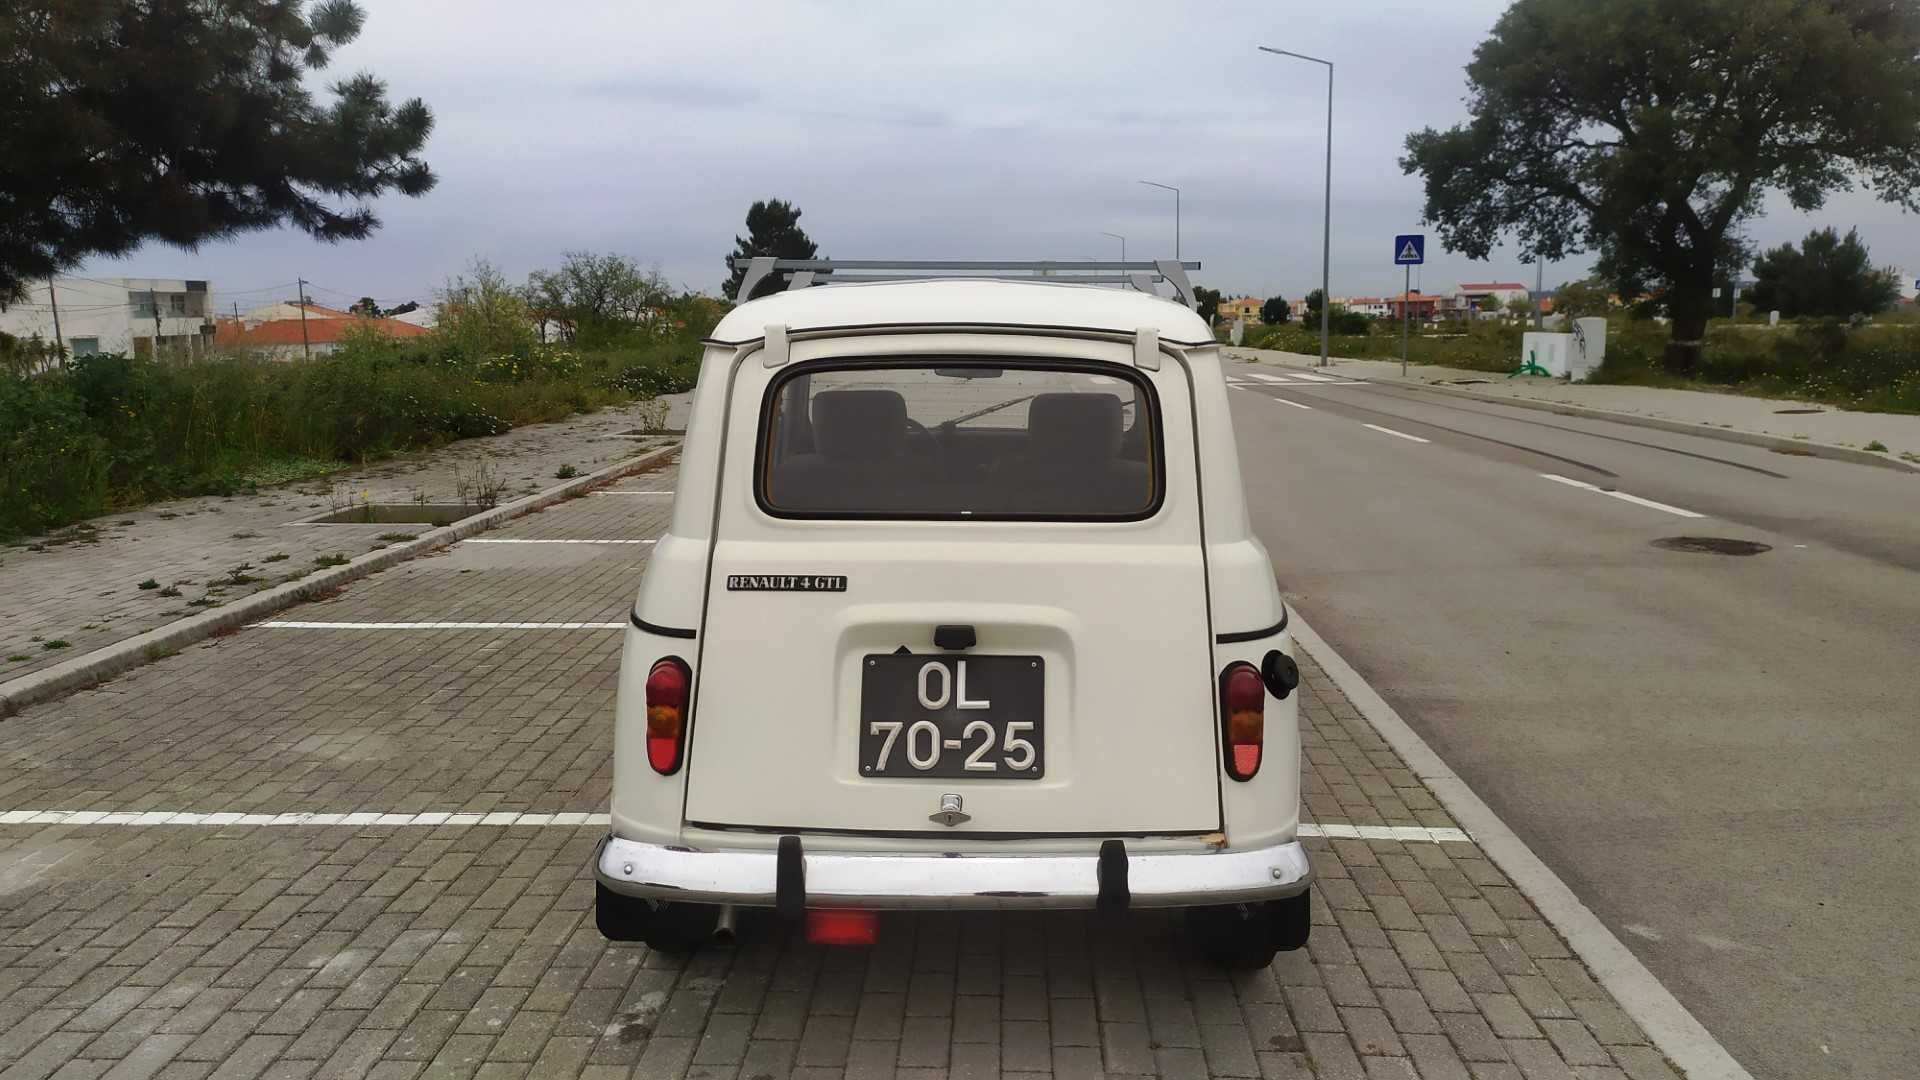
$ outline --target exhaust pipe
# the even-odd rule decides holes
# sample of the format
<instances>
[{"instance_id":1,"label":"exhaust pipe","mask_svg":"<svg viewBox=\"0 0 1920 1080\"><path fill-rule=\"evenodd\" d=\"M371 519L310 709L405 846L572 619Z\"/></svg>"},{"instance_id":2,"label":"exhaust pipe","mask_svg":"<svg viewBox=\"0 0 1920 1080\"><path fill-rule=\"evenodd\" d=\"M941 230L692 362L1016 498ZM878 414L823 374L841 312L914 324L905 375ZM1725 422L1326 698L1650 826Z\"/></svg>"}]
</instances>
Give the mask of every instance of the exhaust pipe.
<instances>
[{"instance_id":1,"label":"exhaust pipe","mask_svg":"<svg viewBox=\"0 0 1920 1080\"><path fill-rule=\"evenodd\" d=\"M717 945L730 946L734 944L736 939L736 920L737 912L736 905L720 905L716 923L712 933L712 942Z\"/></svg>"}]
</instances>

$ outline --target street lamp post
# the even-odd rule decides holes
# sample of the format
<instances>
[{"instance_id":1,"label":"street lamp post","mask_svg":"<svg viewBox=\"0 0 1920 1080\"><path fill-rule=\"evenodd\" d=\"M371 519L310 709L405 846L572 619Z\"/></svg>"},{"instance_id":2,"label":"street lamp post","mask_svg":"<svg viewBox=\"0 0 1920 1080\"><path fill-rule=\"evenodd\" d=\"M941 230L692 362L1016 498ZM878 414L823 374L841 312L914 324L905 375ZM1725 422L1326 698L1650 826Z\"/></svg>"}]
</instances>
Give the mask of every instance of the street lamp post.
<instances>
[{"instance_id":1,"label":"street lamp post","mask_svg":"<svg viewBox=\"0 0 1920 1080\"><path fill-rule=\"evenodd\" d=\"M1101 235L1118 240L1120 245L1120 257L1122 262L1126 262L1126 238L1124 235L1103 231Z\"/></svg>"},{"instance_id":2,"label":"street lamp post","mask_svg":"<svg viewBox=\"0 0 1920 1080\"><path fill-rule=\"evenodd\" d=\"M1140 183L1173 192L1175 196L1176 208L1176 226L1175 235L1176 245L1175 256L1177 261L1181 257L1180 244L1181 225L1180 220L1180 205L1181 189L1171 185L1143 179Z\"/></svg>"},{"instance_id":3,"label":"street lamp post","mask_svg":"<svg viewBox=\"0 0 1920 1080\"><path fill-rule=\"evenodd\" d=\"M1331 298L1329 285L1330 273L1331 144L1333 129L1333 84L1334 64L1328 60L1266 46L1258 46L1260 51L1299 59L1324 65L1327 69L1327 125L1323 214L1323 266L1321 324L1321 353L1320 366L1329 366L1329 321Z\"/></svg>"}]
</instances>

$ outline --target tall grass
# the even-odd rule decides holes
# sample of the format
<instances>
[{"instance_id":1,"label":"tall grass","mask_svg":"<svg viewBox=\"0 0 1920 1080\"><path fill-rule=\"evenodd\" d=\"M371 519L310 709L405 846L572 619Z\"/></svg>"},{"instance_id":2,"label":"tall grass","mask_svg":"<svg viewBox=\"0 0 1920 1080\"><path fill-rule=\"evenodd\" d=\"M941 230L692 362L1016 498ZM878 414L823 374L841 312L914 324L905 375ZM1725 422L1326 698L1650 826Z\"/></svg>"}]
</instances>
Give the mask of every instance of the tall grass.
<instances>
[{"instance_id":1,"label":"tall grass","mask_svg":"<svg viewBox=\"0 0 1920 1080\"><path fill-rule=\"evenodd\" d=\"M334 354L304 362L276 363L245 355L220 356L190 364L108 356L85 357L53 372L0 375L0 537L40 532L115 508L171 496L225 493L465 438L486 436L612 404L691 388L698 364L698 327L676 327L617 347L587 353L556 346L526 346L510 353L473 355L439 338L399 341L368 334L354 339Z\"/></svg>"}]
</instances>

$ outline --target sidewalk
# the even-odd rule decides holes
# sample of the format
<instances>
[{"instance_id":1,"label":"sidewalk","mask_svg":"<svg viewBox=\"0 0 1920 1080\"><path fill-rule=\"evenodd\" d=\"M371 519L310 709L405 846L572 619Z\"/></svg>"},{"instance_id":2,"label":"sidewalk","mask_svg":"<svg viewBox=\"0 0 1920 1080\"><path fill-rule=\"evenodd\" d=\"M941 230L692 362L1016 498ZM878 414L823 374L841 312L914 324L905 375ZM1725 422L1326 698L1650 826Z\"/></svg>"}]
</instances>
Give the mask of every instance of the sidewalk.
<instances>
[{"instance_id":1,"label":"sidewalk","mask_svg":"<svg viewBox=\"0 0 1920 1080\"><path fill-rule=\"evenodd\" d=\"M18 678L227 602L306 575L321 566L418 535L431 524L311 524L301 520L362 503L459 504L461 485L474 488L478 471L500 504L555 485L563 465L582 476L670 440L631 434L642 421L640 406L628 405L553 423L526 426L497 437L470 440L248 495L181 499L114 514L0 548L0 683ZM667 428L684 427L687 394L668 399Z\"/></svg>"},{"instance_id":2,"label":"sidewalk","mask_svg":"<svg viewBox=\"0 0 1920 1080\"><path fill-rule=\"evenodd\" d=\"M1920 416L1847 411L1815 403L1698 391L1631 386L1575 384L1544 377L1519 377L1419 364L1410 365L1404 378L1397 360L1332 359L1340 374L1383 384L1410 383L1467 391L1480 396L1566 405L1857 450L1877 441L1885 446L1887 457L1920 465ZM1228 358L1298 367L1316 366L1319 357L1273 350L1228 348Z\"/></svg>"}]
</instances>

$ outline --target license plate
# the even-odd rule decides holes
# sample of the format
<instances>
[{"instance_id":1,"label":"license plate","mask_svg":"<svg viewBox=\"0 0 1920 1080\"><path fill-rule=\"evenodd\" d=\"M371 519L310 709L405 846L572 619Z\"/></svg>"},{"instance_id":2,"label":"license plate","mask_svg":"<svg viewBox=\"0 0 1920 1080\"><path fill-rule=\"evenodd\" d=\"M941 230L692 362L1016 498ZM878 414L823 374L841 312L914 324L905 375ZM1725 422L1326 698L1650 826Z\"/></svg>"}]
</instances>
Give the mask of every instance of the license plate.
<instances>
[{"instance_id":1,"label":"license plate","mask_svg":"<svg viewBox=\"0 0 1920 1080\"><path fill-rule=\"evenodd\" d=\"M1040 779L1044 774L1044 661L1038 656L953 656L881 654L864 658L859 747L862 776L970 779Z\"/></svg>"}]
</instances>

